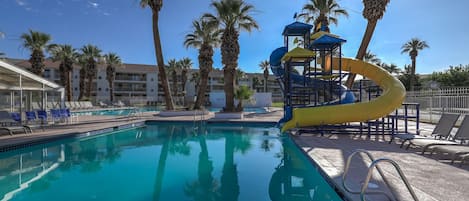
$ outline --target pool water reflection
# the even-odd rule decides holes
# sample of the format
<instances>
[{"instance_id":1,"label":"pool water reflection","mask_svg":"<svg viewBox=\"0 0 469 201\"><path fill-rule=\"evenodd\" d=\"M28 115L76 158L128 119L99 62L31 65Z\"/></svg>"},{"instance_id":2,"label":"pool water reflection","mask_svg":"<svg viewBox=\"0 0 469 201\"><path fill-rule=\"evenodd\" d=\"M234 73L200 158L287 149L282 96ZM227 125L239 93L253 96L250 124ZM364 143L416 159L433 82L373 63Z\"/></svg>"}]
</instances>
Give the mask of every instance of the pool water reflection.
<instances>
[{"instance_id":1,"label":"pool water reflection","mask_svg":"<svg viewBox=\"0 0 469 201\"><path fill-rule=\"evenodd\" d=\"M157 123L148 125L144 128L134 129L96 137L66 140L2 154L0 161L0 198L7 200L73 200L166 200L177 201L181 200L208 201L214 200L227 201L270 201L342 200L326 182L287 136L279 136L278 129L267 126L241 126L222 124L197 125L176 123Z\"/></svg>"}]
</instances>

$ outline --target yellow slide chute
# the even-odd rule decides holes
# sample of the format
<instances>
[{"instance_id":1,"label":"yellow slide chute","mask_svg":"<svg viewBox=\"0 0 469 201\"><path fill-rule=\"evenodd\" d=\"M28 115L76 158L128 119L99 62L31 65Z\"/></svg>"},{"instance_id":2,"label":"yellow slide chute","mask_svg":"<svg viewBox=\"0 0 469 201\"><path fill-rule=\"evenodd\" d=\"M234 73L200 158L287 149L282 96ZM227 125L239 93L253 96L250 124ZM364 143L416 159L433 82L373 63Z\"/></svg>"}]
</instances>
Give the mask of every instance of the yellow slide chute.
<instances>
[{"instance_id":1,"label":"yellow slide chute","mask_svg":"<svg viewBox=\"0 0 469 201\"><path fill-rule=\"evenodd\" d=\"M401 82L385 70L372 64L360 60L345 58L341 58L342 70L361 75L368 78L376 83L383 91L381 96L369 102L364 102L348 104L335 105L316 107L297 108L293 109L292 119L284 124L281 131L285 131L297 127L302 127L323 125L330 124L337 124L349 122L361 122L380 118L389 114L399 107L400 107L405 97L405 89ZM335 70L339 70L339 59L334 58L332 62L334 65L331 67Z\"/></svg>"}]
</instances>

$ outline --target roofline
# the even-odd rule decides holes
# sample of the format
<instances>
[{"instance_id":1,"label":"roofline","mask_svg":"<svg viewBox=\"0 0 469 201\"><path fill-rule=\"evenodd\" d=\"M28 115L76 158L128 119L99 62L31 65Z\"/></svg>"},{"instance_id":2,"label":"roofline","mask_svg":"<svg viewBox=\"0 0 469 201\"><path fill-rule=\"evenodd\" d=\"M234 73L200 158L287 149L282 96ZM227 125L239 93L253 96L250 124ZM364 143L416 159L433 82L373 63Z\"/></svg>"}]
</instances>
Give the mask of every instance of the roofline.
<instances>
[{"instance_id":1,"label":"roofline","mask_svg":"<svg viewBox=\"0 0 469 201\"><path fill-rule=\"evenodd\" d=\"M53 82L47 80L41 77L23 69L19 67L17 67L11 64L4 61L0 60L0 67L2 67L17 73L23 76L25 76L43 84L47 86L52 88L57 89L63 88L63 87Z\"/></svg>"}]
</instances>

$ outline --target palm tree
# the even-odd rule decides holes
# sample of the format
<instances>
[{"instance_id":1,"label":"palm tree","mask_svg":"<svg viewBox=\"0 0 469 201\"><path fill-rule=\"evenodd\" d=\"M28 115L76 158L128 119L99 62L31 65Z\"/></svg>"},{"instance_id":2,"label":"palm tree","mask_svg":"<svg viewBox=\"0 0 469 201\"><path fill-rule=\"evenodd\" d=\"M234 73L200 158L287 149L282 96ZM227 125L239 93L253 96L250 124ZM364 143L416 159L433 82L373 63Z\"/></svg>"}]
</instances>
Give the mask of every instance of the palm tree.
<instances>
[{"instance_id":1,"label":"palm tree","mask_svg":"<svg viewBox=\"0 0 469 201\"><path fill-rule=\"evenodd\" d=\"M185 89L187 81L187 72L191 69L193 64L191 59L187 57L185 57L179 61L181 69L181 73L182 89L182 93L183 91L185 96Z\"/></svg>"},{"instance_id":2,"label":"palm tree","mask_svg":"<svg viewBox=\"0 0 469 201\"><path fill-rule=\"evenodd\" d=\"M48 44L51 40L51 36L48 34L31 30L29 30L29 34L27 33L22 34L20 38L23 40L23 47L29 49L31 52L31 56L29 60L31 64L31 72L32 72L37 75L42 76L43 76L44 68L45 67L44 63L45 57L44 52L48 45Z\"/></svg>"},{"instance_id":3,"label":"palm tree","mask_svg":"<svg viewBox=\"0 0 469 201\"><path fill-rule=\"evenodd\" d=\"M180 63L175 60L177 59L170 59L168 62L168 74L171 75L173 84L173 96L178 96L177 75L177 74L180 69Z\"/></svg>"},{"instance_id":4,"label":"palm tree","mask_svg":"<svg viewBox=\"0 0 469 201\"><path fill-rule=\"evenodd\" d=\"M198 91L199 86L200 82L200 73L198 72L193 72L191 75L191 79L189 81L194 83L196 91Z\"/></svg>"},{"instance_id":5,"label":"palm tree","mask_svg":"<svg viewBox=\"0 0 469 201\"><path fill-rule=\"evenodd\" d=\"M314 32L318 32L321 28L320 25L323 24L325 25L326 29L325 31L330 32L328 27L329 23L338 24L338 18L336 17L343 16L348 17L348 12L344 9L342 9L338 3L334 0L310 0L310 2L304 5L302 10L306 11L298 16L304 18L308 24L314 20L314 25L315 27Z\"/></svg>"},{"instance_id":6,"label":"palm tree","mask_svg":"<svg viewBox=\"0 0 469 201\"><path fill-rule=\"evenodd\" d=\"M62 83L62 84L65 88L66 91L67 101L72 101L72 76L73 66L77 61L78 56L79 56L76 50L70 45L60 45L54 44L50 46L49 51L51 55L51 59L55 62L60 62L59 70L60 72L60 76Z\"/></svg>"},{"instance_id":7,"label":"palm tree","mask_svg":"<svg viewBox=\"0 0 469 201\"><path fill-rule=\"evenodd\" d=\"M205 102L205 95L206 89L208 85L209 74L213 68L213 56L214 52L213 48L218 47L221 41L220 36L222 32L219 30L217 25L201 18L201 19L193 21L192 25L193 31L185 36L184 44L186 48L191 47L198 48L199 50L198 63L199 61L199 74L200 82L196 82L197 93L197 97L196 101L194 105L194 109L200 109L201 105Z\"/></svg>"},{"instance_id":8,"label":"palm tree","mask_svg":"<svg viewBox=\"0 0 469 201\"><path fill-rule=\"evenodd\" d=\"M163 88L165 98L166 108L168 110L173 110L174 108L173 98L172 98L168 80L165 72L165 68L161 44L159 33L159 28L158 24L159 20L159 12L163 5L163 0L141 0L140 3L141 7L145 8L146 7L150 7L152 11L153 31L154 44L155 50L155 54L157 62L160 80Z\"/></svg>"},{"instance_id":9,"label":"palm tree","mask_svg":"<svg viewBox=\"0 0 469 201\"><path fill-rule=\"evenodd\" d=\"M249 32L253 29L258 29L259 27L256 21L250 14L253 10L254 6L242 0L222 0L218 1L213 1L210 6L215 7L216 15L208 14L203 15L212 22L216 22L220 26L223 31L222 38L221 51L225 82L224 83L224 87L226 103L224 110L226 112L231 112L235 111L234 102L234 78L238 64L238 59L240 48L238 40L240 31L246 30L245 31Z\"/></svg>"},{"instance_id":10,"label":"palm tree","mask_svg":"<svg viewBox=\"0 0 469 201\"><path fill-rule=\"evenodd\" d=\"M254 93L252 90L250 90L248 86L239 86L235 93L235 98L238 99L237 111L243 111L243 102L251 99Z\"/></svg>"},{"instance_id":11,"label":"palm tree","mask_svg":"<svg viewBox=\"0 0 469 201\"><path fill-rule=\"evenodd\" d=\"M381 61L377 56L370 51L367 51L363 59L363 61L374 64L379 64Z\"/></svg>"},{"instance_id":12,"label":"palm tree","mask_svg":"<svg viewBox=\"0 0 469 201\"><path fill-rule=\"evenodd\" d=\"M258 92L257 87L257 86L261 84L261 83L258 77L256 76L252 78L252 89L256 92Z\"/></svg>"},{"instance_id":13,"label":"palm tree","mask_svg":"<svg viewBox=\"0 0 469 201\"><path fill-rule=\"evenodd\" d=\"M392 63L390 64L388 64L382 63L380 66L389 72L389 73L399 75L401 73L401 69L400 68L399 69L397 65Z\"/></svg>"},{"instance_id":14,"label":"palm tree","mask_svg":"<svg viewBox=\"0 0 469 201\"><path fill-rule=\"evenodd\" d=\"M86 77L88 81L86 85L86 97L91 98L92 83L94 78L96 77L97 71L97 63L101 56L101 50L96 46L90 44L83 46L81 49L82 54L81 56L85 64L84 68L86 73Z\"/></svg>"},{"instance_id":15,"label":"palm tree","mask_svg":"<svg viewBox=\"0 0 469 201\"><path fill-rule=\"evenodd\" d=\"M263 71L264 81L264 92L267 92L267 82L269 75L269 68L270 64L268 60L263 60L265 61L262 61L259 65Z\"/></svg>"},{"instance_id":16,"label":"palm tree","mask_svg":"<svg viewBox=\"0 0 469 201\"><path fill-rule=\"evenodd\" d=\"M236 69L235 82L236 85L239 85L240 78L241 79L246 77L246 73L240 69L238 69L240 68Z\"/></svg>"},{"instance_id":17,"label":"palm tree","mask_svg":"<svg viewBox=\"0 0 469 201\"><path fill-rule=\"evenodd\" d=\"M367 19L368 23L360 46L355 59L363 60L375 28L377 24L378 20L382 18L386 9L386 7L390 0L363 0L364 8L362 13L363 17ZM355 80L356 74L351 73L348 77L345 85L349 88L351 88Z\"/></svg>"},{"instance_id":18,"label":"palm tree","mask_svg":"<svg viewBox=\"0 0 469 201\"><path fill-rule=\"evenodd\" d=\"M108 82L109 88L110 101L111 103L114 102L114 92L113 87L114 89L114 85L113 85L115 78L116 67L122 65L122 62L120 58L117 54L113 53L109 53L105 55L104 54L105 63L107 64L106 71L106 78Z\"/></svg>"},{"instance_id":19,"label":"palm tree","mask_svg":"<svg viewBox=\"0 0 469 201\"><path fill-rule=\"evenodd\" d=\"M429 47L426 41L421 40L418 38L412 38L411 40L404 44L401 48L402 49L401 53L408 53L411 58L412 61L411 72L409 83L410 87L410 91L414 91L414 85L413 87L416 70L416 58L418 55L418 51L422 50Z\"/></svg>"}]
</instances>

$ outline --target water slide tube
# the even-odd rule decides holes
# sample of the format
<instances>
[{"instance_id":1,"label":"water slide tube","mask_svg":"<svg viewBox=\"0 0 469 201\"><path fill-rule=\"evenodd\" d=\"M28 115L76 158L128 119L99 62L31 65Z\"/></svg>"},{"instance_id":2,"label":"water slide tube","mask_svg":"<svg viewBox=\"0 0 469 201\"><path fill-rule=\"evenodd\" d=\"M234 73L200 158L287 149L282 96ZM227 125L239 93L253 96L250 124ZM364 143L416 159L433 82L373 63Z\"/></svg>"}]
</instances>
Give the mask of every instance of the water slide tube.
<instances>
[{"instance_id":1,"label":"water slide tube","mask_svg":"<svg viewBox=\"0 0 469 201\"><path fill-rule=\"evenodd\" d=\"M343 58L341 60L342 66L342 70L361 75L368 78L376 83L383 91L381 96L369 102L363 102L350 104L332 105L317 107L294 108L292 118L283 125L282 132L296 127L301 127L322 125L331 124L337 124L349 122L361 122L380 118L387 115L399 107L400 107L405 97L405 89L400 81L385 70L375 65L360 60ZM338 70L339 59L335 58L334 57L332 69Z\"/></svg>"}]
</instances>

